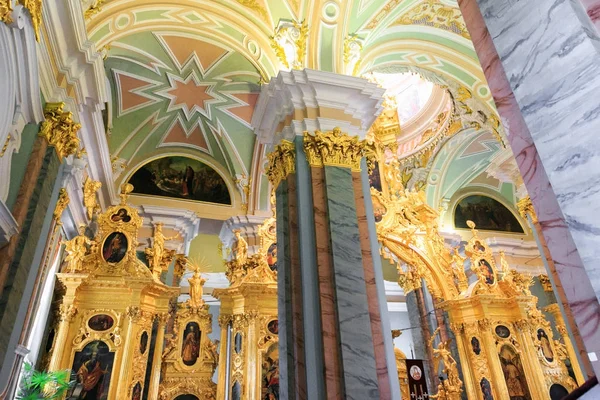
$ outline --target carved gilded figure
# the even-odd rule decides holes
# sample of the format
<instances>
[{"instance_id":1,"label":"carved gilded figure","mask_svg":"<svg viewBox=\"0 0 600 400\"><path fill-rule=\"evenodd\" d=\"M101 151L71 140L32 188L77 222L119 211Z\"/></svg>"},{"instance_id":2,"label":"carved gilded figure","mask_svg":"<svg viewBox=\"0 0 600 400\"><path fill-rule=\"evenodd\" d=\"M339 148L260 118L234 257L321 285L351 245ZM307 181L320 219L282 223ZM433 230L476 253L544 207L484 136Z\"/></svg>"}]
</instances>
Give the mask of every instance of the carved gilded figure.
<instances>
[{"instance_id":1,"label":"carved gilded figure","mask_svg":"<svg viewBox=\"0 0 600 400\"><path fill-rule=\"evenodd\" d=\"M245 239L241 235L239 228L234 231L235 238L235 242L232 248L232 252L233 258L240 267L245 264L247 260L248 254L248 244Z\"/></svg>"},{"instance_id":2,"label":"carved gilded figure","mask_svg":"<svg viewBox=\"0 0 600 400\"><path fill-rule=\"evenodd\" d=\"M165 249L165 242L179 238L179 234L172 237L166 237L162 231L163 223L155 223L153 238L153 246L145 251L149 261L150 267L155 276L159 277L161 272L166 268L167 268L170 261L174 254L174 250Z\"/></svg>"},{"instance_id":3,"label":"carved gilded figure","mask_svg":"<svg viewBox=\"0 0 600 400\"><path fill-rule=\"evenodd\" d=\"M69 273L72 273L82 271L82 261L86 254L88 247L93 243L84 235L85 231L85 226L81 225L79 228L79 235L70 240L62 243L65 245L65 252L67 253L67 257L65 259L65 263L67 263Z\"/></svg>"},{"instance_id":4,"label":"carved gilded figure","mask_svg":"<svg viewBox=\"0 0 600 400\"><path fill-rule=\"evenodd\" d=\"M102 184L101 182L92 180L88 175L84 183L83 190L83 202L87 212L87 217L91 220L95 209L97 206L97 201L96 192L101 188Z\"/></svg>"},{"instance_id":5,"label":"carved gilded figure","mask_svg":"<svg viewBox=\"0 0 600 400\"><path fill-rule=\"evenodd\" d=\"M188 279L190 286L189 292L190 296L189 303L191 307L196 308L201 307L204 303L202 298L203 292L203 286L206 281L201 275L199 265L195 264L192 264L192 269L194 273L192 277Z\"/></svg>"}]
</instances>

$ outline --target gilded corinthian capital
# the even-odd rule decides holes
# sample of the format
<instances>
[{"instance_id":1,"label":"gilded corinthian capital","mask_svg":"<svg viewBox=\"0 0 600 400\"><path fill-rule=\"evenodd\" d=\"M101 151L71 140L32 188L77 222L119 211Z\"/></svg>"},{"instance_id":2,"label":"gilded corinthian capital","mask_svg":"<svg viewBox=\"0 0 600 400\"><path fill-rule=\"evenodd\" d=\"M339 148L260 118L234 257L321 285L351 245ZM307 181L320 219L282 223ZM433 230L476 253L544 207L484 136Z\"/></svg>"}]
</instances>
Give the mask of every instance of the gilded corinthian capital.
<instances>
[{"instance_id":1,"label":"gilded corinthian capital","mask_svg":"<svg viewBox=\"0 0 600 400\"><path fill-rule=\"evenodd\" d=\"M269 180L275 189L278 187L280 182L290 174L295 172L295 148L294 143L284 140L280 144L275 147L274 151L268 154L268 166L266 170L266 174Z\"/></svg>"},{"instance_id":2,"label":"gilded corinthian capital","mask_svg":"<svg viewBox=\"0 0 600 400\"><path fill-rule=\"evenodd\" d=\"M79 140L77 133L81 127L80 123L75 123L72 118L72 113L63 111L65 104L61 103L47 103L44 111L45 115L45 120L42 124L39 135L43 137L47 140L49 145L55 147L58 156L61 162L63 158L76 153L79 149Z\"/></svg>"},{"instance_id":3,"label":"gilded corinthian capital","mask_svg":"<svg viewBox=\"0 0 600 400\"><path fill-rule=\"evenodd\" d=\"M361 171L360 165L361 160L365 153L365 144L356 136L351 136L345 133L342 133L340 128L335 128L331 131L323 132L316 130L314 136L308 132L304 132L304 148L309 164L316 167L329 166L334 166L350 168L354 171Z\"/></svg>"}]
</instances>

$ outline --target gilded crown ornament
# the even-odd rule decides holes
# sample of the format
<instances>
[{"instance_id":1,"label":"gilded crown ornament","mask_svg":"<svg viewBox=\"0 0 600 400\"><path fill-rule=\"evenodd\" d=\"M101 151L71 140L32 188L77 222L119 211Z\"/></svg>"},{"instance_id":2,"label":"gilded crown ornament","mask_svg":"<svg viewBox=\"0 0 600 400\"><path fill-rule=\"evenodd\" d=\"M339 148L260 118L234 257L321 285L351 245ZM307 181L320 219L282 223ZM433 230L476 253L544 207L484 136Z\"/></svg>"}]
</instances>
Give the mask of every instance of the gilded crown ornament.
<instances>
[{"instance_id":1,"label":"gilded crown ornament","mask_svg":"<svg viewBox=\"0 0 600 400\"><path fill-rule=\"evenodd\" d=\"M365 144L356 136L351 136L342 132L340 128L336 127L331 131L322 132L317 130L313 135L308 132L304 132L304 148L307 159L310 165L315 167L330 166L349 168L353 171L360 172L361 168L360 164L362 159L365 154Z\"/></svg>"}]
</instances>

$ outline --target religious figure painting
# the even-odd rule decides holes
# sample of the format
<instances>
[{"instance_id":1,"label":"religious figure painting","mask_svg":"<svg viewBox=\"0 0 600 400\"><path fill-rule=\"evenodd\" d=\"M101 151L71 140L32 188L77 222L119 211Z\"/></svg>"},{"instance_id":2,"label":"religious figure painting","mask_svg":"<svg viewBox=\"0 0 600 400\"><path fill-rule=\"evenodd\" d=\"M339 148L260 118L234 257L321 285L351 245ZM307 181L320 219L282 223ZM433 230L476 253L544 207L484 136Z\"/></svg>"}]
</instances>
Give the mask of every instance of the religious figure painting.
<instances>
[{"instance_id":1,"label":"religious figure painting","mask_svg":"<svg viewBox=\"0 0 600 400\"><path fill-rule=\"evenodd\" d=\"M493 269L487 260L483 259L479 259L479 267L485 279L486 284L491 285L493 285L495 281L495 277Z\"/></svg>"},{"instance_id":2,"label":"religious figure painting","mask_svg":"<svg viewBox=\"0 0 600 400\"><path fill-rule=\"evenodd\" d=\"M481 353L481 349L479 340L475 337L472 337L471 340L472 351L477 355L478 355Z\"/></svg>"},{"instance_id":3,"label":"religious figure painting","mask_svg":"<svg viewBox=\"0 0 600 400\"><path fill-rule=\"evenodd\" d=\"M88 321L88 325L92 330L99 331L105 331L109 329L113 326L114 322L113 318L111 316L104 314L98 314L91 317Z\"/></svg>"},{"instance_id":4,"label":"religious figure painting","mask_svg":"<svg viewBox=\"0 0 600 400\"><path fill-rule=\"evenodd\" d=\"M270 321L267 326L268 331L271 333L275 335L278 335L278 320L276 319L271 321Z\"/></svg>"},{"instance_id":5,"label":"religious figure painting","mask_svg":"<svg viewBox=\"0 0 600 400\"><path fill-rule=\"evenodd\" d=\"M370 186L380 192L382 192L381 176L379 168L379 163L375 161L375 166L372 171L369 175L369 182Z\"/></svg>"},{"instance_id":6,"label":"religious figure painting","mask_svg":"<svg viewBox=\"0 0 600 400\"><path fill-rule=\"evenodd\" d=\"M278 349L278 344L274 343L267 351L263 357L262 370L262 390L261 392L262 400L279 400L279 372Z\"/></svg>"},{"instance_id":7,"label":"religious figure painting","mask_svg":"<svg viewBox=\"0 0 600 400\"><path fill-rule=\"evenodd\" d=\"M80 351L76 352L74 358L72 366L72 379L76 382L74 386L67 397L68 400L106 400L108 396L111 375L114 359L114 352L110 352L108 347L103 341L93 341L88 344Z\"/></svg>"},{"instance_id":8,"label":"religious figure painting","mask_svg":"<svg viewBox=\"0 0 600 400\"><path fill-rule=\"evenodd\" d=\"M483 400L493 400L493 396L491 387L490 383L486 378L482 378L480 382L480 387L482 392L483 398Z\"/></svg>"},{"instance_id":9,"label":"religious figure painting","mask_svg":"<svg viewBox=\"0 0 600 400\"><path fill-rule=\"evenodd\" d=\"M204 163L188 157L170 156L154 160L144 165L133 174L129 181L134 187L134 193L169 197L222 204L231 204L230 194L224 179L214 170Z\"/></svg>"},{"instance_id":10,"label":"religious figure painting","mask_svg":"<svg viewBox=\"0 0 600 400\"><path fill-rule=\"evenodd\" d=\"M553 362L554 360L554 354L551 346L550 341L544 329L538 329L537 332L537 337L540 342L540 345L542 353L545 359L549 362Z\"/></svg>"},{"instance_id":11,"label":"religious figure painting","mask_svg":"<svg viewBox=\"0 0 600 400\"><path fill-rule=\"evenodd\" d=\"M116 213L111 216L111 221L114 222L124 222L126 223L131 221L131 216L129 216L127 211L125 208L121 208Z\"/></svg>"},{"instance_id":12,"label":"religious figure painting","mask_svg":"<svg viewBox=\"0 0 600 400\"><path fill-rule=\"evenodd\" d=\"M531 400L526 379L520 358L513 348L506 345L501 348L499 356L507 387L510 400Z\"/></svg>"},{"instance_id":13,"label":"religious figure painting","mask_svg":"<svg viewBox=\"0 0 600 400\"><path fill-rule=\"evenodd\" d=\"M277 245L276 243L272 243L269 247L267 253L267 262L269 266L272 271L277 271Z\"/></svg>"},{"instance_id":14,"label":"religious figure painting","mask_svg":"<svg viewBox=\"0 0 600 400\"><path fill-rule=\"evenodd\" d=\"M148 342L148 333L145 331L144 331L141 336L140 341L140 352L141 354L145 354L147 348Z\"/></svg>"},{"instance_id":15,"label":"religious figure painting","mask_svg":"<svg viewBox=\"0 0 600 400\"><path fill-rule=\"evenodd\" d=\"M198 323L194 322L189 322L186 326L183 334L182 353L182 360L185 365L190 366L195 364L199 356L200 342L201 334Z\"/></svg>"},{"instance_id":16,"label":"religious figure painting","mask_svg":"<svg viewBox=\"0 0 600 400\"><path fill-rule=\"evenodd\" d=\"M507 338L510 336L510 332L509 328L503 325L499 325L495 327L495 333L501 338Z\"/></svg>"},{"instance_id":17,"label":"religious figure painting","mask_svg":"<svg viewBox=\"0 0 600 400\"><path fill-rule=\"evenodd\" d=\"M106 239L103 246L102 251L103 256L104 260L110 263L117 263L121 261L124 257L127 251L128 244L127 237L123 233L119 232L112 232Z\"/></svg>"},{"instance_id":18,"label":"religious figure painting","mask_svg":"<svg viewBox=\"0 0 600 400\"><path fill-rule=\"evenodd\" d=\"M469 229L466 222L471 219L476 225L477 229L484 230L489 230L518 233L524 233L522 226L512 212L502 204L496 200L486 196L478 195L474 195L463 198L458 204L455 210L454 219L455 227Z\"/></svg>"},{"instance_id":19,"label":"religious figure painting","mask_svg":"<svg viewBox=\"0 0 600 400\"><path fill-rule=\"evenodd\" d=\"M138 381L132 390L132 400L141 400L142 396L142 387L140 383Z\"/></svg>"},{"instance_id":20,"label":"religious figure painting","mask_svg":"<svg viewBox=\"0 0 600 400\"><path fill-rule=\"evenodd\" d=\"M234 341L234 349L237 354L241 353L242 349L242 336L239 332L235 334Z\"/></svg>"}]
</instances>

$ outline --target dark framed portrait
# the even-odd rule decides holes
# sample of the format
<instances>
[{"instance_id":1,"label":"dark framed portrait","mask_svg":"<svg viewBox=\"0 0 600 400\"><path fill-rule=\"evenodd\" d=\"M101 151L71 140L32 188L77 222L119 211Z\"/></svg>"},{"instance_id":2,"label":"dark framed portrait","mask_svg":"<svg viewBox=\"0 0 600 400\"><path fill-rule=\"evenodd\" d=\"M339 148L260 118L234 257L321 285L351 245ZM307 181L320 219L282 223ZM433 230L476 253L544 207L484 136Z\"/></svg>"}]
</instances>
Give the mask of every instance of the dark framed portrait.
<instances>
[{"instance_id":1,"label":"dark framed portrait","mask_svg":"<svg viewBox=\"0 0 600 400\"><path fill-rule=\"evenodd\" d=\"M265 353L263 357L262 368L262 377L261 400L272 400L279 399L279 367L278 344L274 342Z\"/></svg>"},{"instance_id":2,"label":"dark framed portrait","mask_svg":"<svg viewBox=\"0 0 600 400\"><path fill-rule=\"evenodd\" d=\"M269 332L275 335L278 335L278 319L274 319L268 323L267 328Z\"/></svg>"},{"instance_id":3,"label":"dark framed portrait","mask_svg":"<svg viewBox=\"0 0 600 400\"><path fill-rule=\"evenodd\" d=\"M147 332L145 331L144 331L141 336L140 339L140 348L139 346L140 352L141 354L145 354L146 350L147 350L148 340L149 337Z\"/></svg>"},{"instance_id":4,"label":"dark framed portrait","mask_svg":"<svg viewBox=\"0 0 600 400\"><path fill-rule=\"evenodd\" d=\"M480 382L480 386L484 400L493 400L493 396L490 382L485 378L482 378Z\"/></svg>"},{"instance_id":5,"label":"dark framed portrait","mask_svg":"<svg viewBox=\"0 0 600 400\"><path fill-rule=\"evenodd\" d=\"M95 331L105 331L111 328L114 324L114 320L110 315L104 314L98 314L91 317L88 321L88 327Z\"/></svg>"},{"instance_id":6,"label":"dark framed portrait","mask_svg":"<svg viewBox=\"0 0 600 400\"><path fill-rule=\"evenodd\" d=\"M454 214L454 223L456 228L469 229L466 222L470 220L476 224L477 229L519 233L525 232L515 216L508 208L498 201L490 197L479 195L472 195L464 198L457 204Z\"/></svg>"},{"instance_id":7,"label":"dark framed portrait","mask_svg":"<svg viewBox=\"0 0 600 400\"><path fill-rule=\"evenodd\" d=\"M234 349L237 354L241 353L242 349L242 337L241 333L237 332L234 338Z\"/></svg>"},{"instance_id":8,"label":"dark framed portrait","mask_svg":"<svg viewBox=\"0 0 600 400\"><path fill-rule=\"evenodd\" d=\"M554 355L550 341L547 334L544 329L537 329L537 337L540 342L541 351L545 359L549 362L554 362Z\"/></svg>"},{"instance_id":9,"label":"dark framed portrait","mask_svg":"<svg viewBox=\"0 0 600 400\"><path fill-rule=\"evenodd\" d=\"M511 334L509 328L503 325L499 325L495 327L495 334L501 338L508 338L510 335Z\"/></svg>"},{"instance_id":10,"label":"dark framed portrait","mask_svg":"<svg viewBox=\"0 0 600 400\"><path fill-rule=\"evenodd\" d=\"M489 285L493 285L495 282L495 276L493 268L487 260L482 258L478 262L481 272L485 278L485 282Z\"/></svg>"},{"instance_id":11,"label":"dark framed portrait","mask_svg":"<svg viewBox=\"0 0 600 400\"><path fill-rule=\"evenodd\" d=\"M195 364L199 356L201 333L197 322L189 322L186 327L183 333L182 352L182 360L185 365L191 366Z\"/></svg>"},{"instance_id":12,"label":"dark framed portrait","mask_svg":"<svg viewBox=\"0 0 600 400\"><path fill-rule=\"evenodd\" d=\"M123 260L127 252L128 244L127 238L124 233L118 232L113 232L108 236L104 242L102 249L102 254L105 261L111 263L117 263Z\"/></svg>"},{"instance_id":13,"label":"dark framed portrait","mask_svg":"<svg viewBox=\"0 0 600 400\"><path fill-rule=\"evenodd\" d=\"M67 397L68 400L76 400L80 399L93 400L106 400L108 396L115 354L114 352L110 352L107 344L101 341L93 341L88 344L80 351L76 352L74 358L72 366L71 379L76 382L74 386L70 391Z\"/></svg>"}]
</instances>

